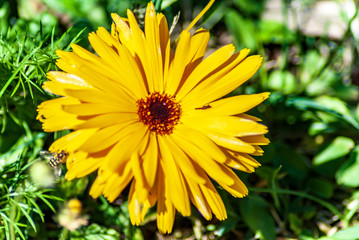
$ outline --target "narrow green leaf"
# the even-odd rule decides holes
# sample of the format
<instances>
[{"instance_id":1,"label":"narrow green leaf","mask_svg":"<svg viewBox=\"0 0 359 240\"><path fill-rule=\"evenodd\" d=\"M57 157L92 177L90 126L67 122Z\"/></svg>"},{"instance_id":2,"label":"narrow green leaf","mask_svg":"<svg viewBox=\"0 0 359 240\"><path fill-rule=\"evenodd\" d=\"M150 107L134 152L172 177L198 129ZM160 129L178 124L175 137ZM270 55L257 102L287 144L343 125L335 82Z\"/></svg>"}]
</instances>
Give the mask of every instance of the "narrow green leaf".
<instances>
[{"instance_id":1,"label":"narrow green leaf","mask_svg":"<svg viewBox=\"0 0 359 240\"><path fill-rule=\"evenodd\" d=\"M16 69L15 71L10 78L9 78L0 91L0 97L2 97L5 91L10 84L17 75L21 69L23 69L24 66L31 57L39 50L41 46L40 46L36 48L22 60L20 64Z\"/></svg>"},{"instance_id":2,"label":"narrow green leaf","mask_svg":"<svg viewBox=\"0 0 359 240\"><path fill-rule=\"evenodd\" d=\"M24 215L30 224L31 226L34 230L36 233L36 227L35 223L29 214L26 210L27 209L29 209L29 206L25 204L21 203L17 203L18 207Z\"/></svg>"}]
</instances>

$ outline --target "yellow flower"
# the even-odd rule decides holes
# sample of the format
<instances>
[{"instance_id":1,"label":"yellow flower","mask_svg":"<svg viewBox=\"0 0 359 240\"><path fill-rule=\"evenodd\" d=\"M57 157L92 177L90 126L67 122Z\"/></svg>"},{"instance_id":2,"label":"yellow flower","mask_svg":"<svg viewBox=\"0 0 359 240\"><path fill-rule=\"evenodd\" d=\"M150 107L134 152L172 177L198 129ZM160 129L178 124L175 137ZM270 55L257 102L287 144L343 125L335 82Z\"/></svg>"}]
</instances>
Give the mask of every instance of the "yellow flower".
<instances>
[{"instance_id":1,"label":"yellow flower","mask_svg":"<svg viewBox=\"0 0 359 240\"><path fill-rule=\"evenodd\" d=\"M82 210L82 202L77 199L70 199L60 211L57 217L57 219L60 225L71 231L74 231L82 226L88 225L88 216L86 215L81 214Z\"/></svg>"},{"instance_id":2,"label":"yellow flower","mask_svg":"<svg viewBox=\"0 0 359 240\"><path fill-rule=\"evenodd\" d=\"M201 28L192 35L188 31L212 4L213 0L180 36L175 52L171 50L167 20L162 13L155 14L153 3L149 3L146 11L144 32L140 29L132 12L128 10L126 19L114 14L111 34L101 27L94 33L90 33L89 40L97 55L91 53L75 44L71 45L73 52L58 51L57 66L64 71L48 72L48 80L42 88L62 97L44 102L38 107L38 118L43 124L44 131L74 130L51 145L50 152L68 152L66 178L70 180L83 177L97 170L97 176L89 193L94 199L102 194L110 201L114 201L130 183L129 210L132 223L137 225L142 222L148 209L157 203L157 226L162 233L171 233L176 210L186 217L191 214L191 201L207 221L212 218L212 212L220 221L227 217L225 207L213 184L212 179L235 197L242 197L248 194L248 190L232 169L251 172L260 165L251 155L258 156L264 151L258 146L270 143L264 136L268 129L257 118L244 113L268 98L269 93L235 96L218 100L249 79L258 69L262 62L261 56L247 56L250 50L244 49L236 53L233 45L224 46L204 59L210 32Z\"/></svg>"}]
</instances>

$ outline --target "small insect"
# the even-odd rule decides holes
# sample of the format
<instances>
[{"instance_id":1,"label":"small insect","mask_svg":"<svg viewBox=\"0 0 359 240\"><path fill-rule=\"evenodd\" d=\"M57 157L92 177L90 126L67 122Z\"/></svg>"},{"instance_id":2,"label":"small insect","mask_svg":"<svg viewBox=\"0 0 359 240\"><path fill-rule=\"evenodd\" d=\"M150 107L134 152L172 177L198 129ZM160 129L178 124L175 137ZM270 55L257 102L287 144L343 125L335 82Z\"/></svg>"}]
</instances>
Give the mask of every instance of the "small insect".
<instances>
[{"instance_id":1,"label":"small insect","mask_svg":"<svg viewBox=\"0 0 359 240\"><path fill-rule=\"evenodd\" d=\"M61 166L61 164L65 162L68 154L64 151L62 150L61 152L57 153L53 153L49 151L41 151L40 154L41 155L46 159L48 160L48 165L52 168L56 170L56 174L57 176L61 176L62 171Z\"/></svg>"},{"instance_id":2,"label":"small insect","mask_svg":"<svg viewBox=\"0 0 359 240\"><path fill-rule=\"evenodd\" d=\"M205 105L200 108L194 108L197 110L205 110L211 108L213 108L208 104L206 105Z\"/></svg>"}]
</instances>

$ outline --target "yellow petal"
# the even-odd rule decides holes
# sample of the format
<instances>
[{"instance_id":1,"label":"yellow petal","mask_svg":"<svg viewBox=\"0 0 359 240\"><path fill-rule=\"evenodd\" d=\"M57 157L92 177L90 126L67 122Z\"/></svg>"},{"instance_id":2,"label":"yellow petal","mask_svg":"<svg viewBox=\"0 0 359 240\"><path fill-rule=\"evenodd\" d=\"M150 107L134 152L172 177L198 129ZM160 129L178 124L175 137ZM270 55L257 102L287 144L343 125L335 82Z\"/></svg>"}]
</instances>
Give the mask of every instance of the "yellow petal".
<instances>
[{"instance_id":1,"label":"yellow petal","mask_svg":"<svg viewBox=\"0 0 359 240\"><path fill-rule=\"evenodd\" d=\"M234 168L241 171L248 172L254 172L254 169L262 165L253 158L247 154L240 153L228 151L229 155L230 153L229 157L226 162L226 165L232 168Z\"/></svg>"},{"instance_id":2,"label":"yellow petal","mask_svg":"<svg viewBox=\"0 0 359 240\"><path fill-rule=\"evenodd\" d=\"M90 32L89 37L88 37L92 47L93 47L96 52L108 66L112 67L118 64L119 60L119 58L114 49L107 45L96 33L92 32L91 34ZM98 30L103 29L102 32L105 31L101 26Z\"/></svg>"},{"instance_id":3,"label":"yellow petal","mask_svg":"<svg viewBox=\"0 0 359 240\"><path fill-rule=\"evenodd\" d=\"M210 220L212 217L212 213L210 208L208 204L199 187L198 183L194 182L190 179L187 180L187 181L189 188L190 191L189 191L192 203L193 203L198 210L206 220Z\"/></svg>"},{"instance_id":4,"label":"yellow petal","mask_svg":"<svg viewBox=\"0 0 359 240\"><path fill-rule=\"evenodd\" d=\"M139 188L138 190L135 186L137 185L135 180L133 180L131 186L129 196L129 203L128 207L130 216L131 223L138 226L144 219L146 213L150 205L148 200L143 201L138 198L139 192Z\"/></svg>"},{"instance_id":5,"label":"yellow petal","mask_svg":"<svg viewBox=\"0 0 359 240\"><path fill-rule=\"evenodd\" d=\"M226 157L222 150L208 137L206 133L202 133L195 130L196 128L185 127L187 126L185 125L178 125L176 129L177 131L178 136L189 141L196 146L201 149L206 149L206 154L216 161L221 163L225 162L226 158Z\"/></svg>"},{"instance_id":6,"label":"yellow petal","mask_svg":"<svg viewBox=\"0 0 359 240\"><path fill-rule=\"evenodd\" d=\"M254 121L258 122L262 120L258 118L257 117L242 113L243 114L239 114L238 117L243 118Z\"/></svg>"},{"instance_id":7,"label":"yellow petal","mask_svg":"<svg viewBox=\"0 0 359 240\"><path fill-rule=\"evenodd\" d=\"M136 179L135 178L132 182L130 189L129 196L129 203L128 207L130 216L131 223L135 225L139 225L144 219L146 214L150 207L154 205L154 204L157 200L157 196L155 196L149 192L146 193L149 193L145 195L148 197L141 201L142 197L138 195L142 193L139 191L138 186Z\"/></svg>"},{"instance_id":8,"label":"yellow petal","mask_svg":"<svg viewBox=\"0 0 359 240\"><path fill-rule=\"evenodd\" d=\"M142 126L139 122L138 124L134 124L124 128L122 135L116 145L114 145L107 156L106 160L105 167L109 169L121 169L129 161L132 154L140 147L140 143L142 143L144 139L148 139L148 129ZM127 132L127 135L123 134Z\"/></svg>"},{"instance_id":9,"label":"yellow petal","mask_svg":"<svg viewBox=\"0 0 359 240\"><path fill-rule=\"evenodd\" d=\"M189 126L195 129L200 129L205 135L208 130L223 133L231 136L235 136L239 137L255 135L264 134L268 132L267 127L254 121L242 118L231 116L206 116L205 111L200 111L204 114L195 114L198 116L192 117L185 117L181 118L184 125ZM246 141L241 138L241 140Z\"/></svg>"},{"instance_id":10,"label":"yellow petal","mask_svg":"<svg viewBox=\"0 0 359 240\"><path fill-rule=\"evenodd\" d=\"M135 191L135 180L133 180L131 184L129 195L129 199L128 208L130 216L130 220L132 225L137 225L137 226L144 220L140 217L142 216L141 211L141 202L137 199L136 194L137 196L137 188Z\"/></svg>"},{"instance_id":11,"label":"yellow petal","mask_svg":"<svg viewBox=\"0 0 359 240\"><path fill-rule=\"evenodd\" d=\"M158 152L158 145L156 136L153 134L149 134L149 142L144 154L142 155L143 161L143 167L146 180L151 189L154 185L157 173L159 159Z\"/></svg>"},{"instance_id":12,"label":"yellow petal","mask_svg":"<svg viewBox=\"0 0 359 240\"><path fill-rule=\"evenodd\" d=\"M124 123L128 123L137 121L138 116L134 113L107 113L109 114L105 114L97 115L93 117L86 120L85 122L78 125L74 127L74 129L95 128L104 128L110 126Z\"/></svg>"},{"instance_id":13,"label":"yellow petal","mask_svg":"<svg viewBox=\"0 0 359 240\"><path fill-rule=\"evenodd\" d=\"M186 49L187 55L188 53L186 67L182 76L182 80L181 81L180 86L182 85L201 62L206 50L207 45L209 40L209 33L207 30L201 29L197 31L196 32L190 40L189 47L189 49Z\"/></svg>"},{"instance_id":14,"label":"yellow petal","mask_svg":"<svg viewBox=\"0 0 359 240\"><path fill-rule=\"evenodd\" d=\"M122 109L116 104L111 105L107 104L95 103L83 103L79 104L63 105L63 110L68 113L70 113L79 116L91 116L100 114L113 113L126 112L126 109ZM131 112L135 112L134 108L127 111Z\"/></svg>"},{"instance_id":15,"label":"yellow petal","mask_svg":"<svg viewBox=\"0 0 359 240\"><path fill-rule=\"evenodd\" d=\"M163 71L162 54L160 42L160 32L159 25L157 17L154 6L151 1L147 6L145 17L145 33L147 46L149 51L149 55L151 56L151 62L150 60L151 65L154 82L153 81L154 86L154 90L159 92L163 92L164 83L163 80Z\"/></svg>"},{"instance_id":16,"label":"yellow petal","mask_svg":"<svg viewBox=\"0 0 359 240\"><path fill-rule=\"evenodd\" d=\"M207 83L205 82L211 82L215 81L220 78L227 73L245 57L237 53L238 56L232 56L235 50L234 45L226 45L216 51L206 58L198 65L187 79L183 86L177 94L177 99L181 100L196 86L199 84L202 85Z\"/></svg>"},{"instance_id":17,"label":"yellow petal","mask_svg":"<svg viewBox=\"0 0 359 240\"><path fill-rule=\"evenodd\" d=\"M93 129L83 129L75 131L72 132L58 139L54 142L52 144L48 149L52 152L61 152L59 151L63 150L66 152L73 152L77 150L83 143L97 131L97 127Z\"/></svg>"},{"instance_id":18,"label":"yellow petal","mask_svg":"<svg viewBox=\"0 0 359 240\"><path fill-rule=\"evenodd\" d=\"M113 49L104 42L94 33L90 33L89 40L92 46L95 50L100 56L116 73L116 78L112 78L115 80L124 88L128 91L132 93L138 98L143 97L147 95L147 91L143 82L141 74L135 61L128 51L127 53L125 49L118 46L119 55ZM112 36L106 31L108 33L108 37L111 38ZM127 79L131 79L130 81Z\"/></svg>"},{"instance_id":19,"label":"yellow petal","mask_svg":"<svg viewBox=\"0 0 359 240\"><path fill-rule=\"evenodd\" d=\"M212 178L217 181L222 181L229 185L233 184L234 183L232 179L223 172L218 163L213 160L210 156L201 149L196 146L191 142L188 141L184 139L174 132L172 135L173 139L178 146L192 158L195 163L197 163L199 168L203 168L206 173ZM200 173L200 171L197 172Z\"/></svg>"},{"instance_id":20,"label":"yellow petal","mask_svg":"<svg viewBox=\"0 0 359 240\"><path fill-rule=\"evenodd\" d=\"M153 63L151 53L146 41L145 35L139 27L137 22L132 12L128 11L127 13L130 26L132 35L133 46L136 53L141 63L146 77L147 85L149 92L153 92L156 91L155 86L155 81L159 81L158 80L162 81L162 79L155 79L156 76L154 72Z\"/></svg>"},{"instance_id":21,"label":"yellow petal","mask_svg":"<svg viewBox=\"0 0 359 240\"><path fill-rule=\"evenodd\" d=\"M256 149L251 145L235 137L234 137L217 132L209 132L208 135L214 142L220 146L224 147L231 150L246 153L253 153Z\"/></svg>"},{"instance_id":22,"label":"yellow petal","mask_svg":"<svg viewBox=\"0 0 359 240\"><path fill-rule=\"evenodd\" d=\"M158 136L158 140L160 151L162 157L162 161L161 161L164 172L166 183L167 181L169 189L177 189L174 191L170 191L169 194L171 200L176 209L184 216L188 216L191 214L190 201L189 203L187 188L180 169L176 163L174 158L169 149L166 142L167 138Z\"/></svg>"},{"instance_id":23,"label":"yellow petal","mask_svg":"<svg viewBox=\"0 0 359 240\"><path fill-rule=\"evenodd\" d=\"M226 163L227 166L234 169L239 170L243 172L251 173L255 171L255 168L239 161L237 162L232 159L229 159Z\"/></svg>"},{"instance_id":24,"label":"yellow petal","mask_svg":"<svg viewBox=\"0 0 359 240\"><path fill-rule=\"evenodd\" d=\"M186 179L190 178L194 181L198 183L205 183L205 179L202 178L198 172L199 171L203 171L202 169L198 168L198 167L186 154L183 150L179 148L176 144L171 138L172 137L168 137L166 140L167 143L169 148L170 149L173 156L181 171Z\"/></svg>"},{"instance_id":25,"label":"yellow petal","mask_svg":"<svg viewBox=\"0 0 359 240\"><path fill-rule=\"evenodd\" d=\"M164 49L166 50L162 56L164 57L163 64L164 62L164 77L163 81L164 85L164 90L168 91L167 88L167 81L169 78L170 72L170 68L172 61L173 63L173 57L174 59L173 53L171 49L170 41L168 40L167 44ZM174 89L173 91L175 91Z\"/></svg>"},{"instance_id":26,"label":"yellow petal","mask_svg":"<svg viewBox=\"0 0 359 240\"><path fill-rule=\"evenodd\" d=\"M124 123L119 123L99 130L86 140L79 148L79 150L92 153L100 151L105 149L120 142L131 133L135 132L138 128L142 128L141 123L127 122L122 122ZM113 158L116 159L118 158Z\"/></svg>"},{"instance_id":27,"label":"yellow petal","mask_svg":"<svg viewBox=\"0 0 359 240\"><path fill-rule=\"evenodd\" d=\"M67 129L72 129L75 125L83 123L83 120L78 119L76 115L63 111L63 104L75 104L80 102L73 98L64 97L60 98L49 100L41 103L38 107L37 112L38 110L38 115L36 119L42 122L42 126L44 130L48 132L59 131Z\"/></svg>"},{"instance_id":28,"label":"yellow petal","mask_svg":"<svg viewBox=\"0 0 359 240\"><path fill-rule=\"evenodd\" d=\"M80 154L76 154L73 156L76 160L76 162L69 167L65 177L69 181L75 178L80 178L88 175L98 169L103 162L104 161L104 157L99 158L87 157L85 154L84 158L80 159L81 153L80 151Z\"/></svg>"},{"instance_id":29,"label":"yellow petal","mask_svg":"<svg viewBox=\"0 0 359 240\"><path fill-rule=\"evenodd\" d=\"M134 153L133 153L130 160L130 164L132 165L132 170L134 175L134 179L132 184L135 184L136 188L136 199L137 199L139 203L143 203L147 197L147 195L150 190L145 178L144 171L144 170L148 170L141 167L142 163L142 158L141 160L137 152Z\"/></svg>"},{"instance_id":30,"label":"yellow petal","mask_svg":"<svg viewBox=\"0 0 359 240\"><path fill-rule=\"evenodd\" d=\"M113 66L112 69L116 72L117 80L121 85L129 91L133 91L137 97L143 97L147 95L148 90L145 85L143 74L141 67L137 61L136 56L133 56L129 50L124 46L119 44L116 48L117 52L111 51L115 54L114 57L117 60L114 62L109 62L109 65ZM98 33L103 35L103 38L111 38L108 32L103 28L99 28ZM112 48L109 49L110 53Z\"/></svg>"},{"instance_id":31,"label":"yellow petal","mask_svg":"<svg viewBox=\"0 0 359 240\"><path fill-rule=\"evenodd\" d=\"M234 180L234 184L230 185L227 185L220 182L219 183L226 191L230 193L235 197L239 197L241 198L247 195L248 195L248 190L244 184L232 170L227 168L228 167L223 167L227 169L226 173Z\"/></svg>"},{"instance_id":32,"label":"yellow petal","mask_svg":"<svg viewBox=\"0 0 359 240\"><path fill-rule=\"evenodd\" d=\"M175 213L175 209L170 199L169 194L170 191L173 191L173 189L170 189L164 178L164 176L161 169L161 171L159 175L158 192L157 215L157 226L160 232L165 234L168 233L172 232L173 225L174 223Z\"/></svg>"},{"instance_id":33,"label":"yellow petal","mask_svg":"<svg viewBox=\"0 0 359 240\"><path fill-rule=\"evenodd\" d=\"M123 112L136 112L137 110L135 104L126 96L118 96L116 97L98 90L94 89L88 89L74 90L66 89L65 92L67 96L70 96L79 100L83 103L93 103L109 105L113 105L117 107L118 108L118 112L122 111Z\"/></svg>"},{"instance_id":34,"label":"yellow petal","mask_svg":"<svg viewBox=\"0 0 359 240\"><path fill-rule=\"evenodd\" d=\"M88 157L88 153L80 151L73 152L69 152L64 150L60 150L56 152L60 152L62 151L66 152L68 154L66 158L66 165L67 169L70 169L73 164L80 162L84 160Z\"/></svg>"},{"instance_id":35,"label":"yellow petal","mask_svg":"<svg viewBox=\"0 0 359 240\"><path fill-rule=\"evenodd\" d=\"M43 86L43 89L47 91L57 95L64 96L65 94L64 89L78 89L91 88L91 86L82 79L76 75L63 72L52 71L47 73L47 78L51 80L52 81L46 81Z\"/></svg>"},{"instance_id":36,"label":"yellow petal","mask_svg":"<svg viewBox=\"0 0 359 240\"><path fill-rule=\"evenodd\" d=\"M186 109L191 106L195 103L199 107L209 103L231 92L243 83L253 76L260 66L262 62L262 58L258 56L250 56L244 60L224 76L216 82L208 82L208 84L201 84L201 87L196 88L186 95L186 96L183 100L182 104L185 110Z\"/></svg>"},{"instance_id":37,"label":"yellow petal","mask_svg":"<svg viewBox=\"0 0 359 240\"><path fill-rule=\"evenodd\" d=\"M164 69L165 72L168 67L169 67L168 62L165 64L166 61L170 60L172 52L170 49L170 39L169 35L168 24L166 19L164 15L160 13L158 13L157 16L157 18L159 33L160 49L162 58L162 62L164 65L163 69Z\"/></svg>"},{"instance_id":38,"label":"yellow petal","mask_svg":"<svg viewBox=\"0 0 359 240\"><path fill-rule=\"evenodd\" d=\"M108 67L101 58L92 53L84 48L76 44L72 43L70 45L73 50L73 53L74 53L79 57L92 63L92 64L96 64L100 66L97 66L101 68L104 67L107 71ZM64 52L60 50L56 53L61 53L63 57ZM70 54L72 55L64 55L67 56L73 56L74 54Z\"/></svg>"},{"instance_id":39,"label":"yellow petal","mask_svg":"<svg viewBox=\"0 0 359 240\"><path fill-rule=\"evenodd\" d=\"M93 183L90 190L89 194L94 198L98 198L102 193L104 186L105 186L103 182L101 182L99 177L97 177Z\"/></svg>"},{"instance_id":40,"label":"yellow petal","mask_svg":"<svg viewBox=\"0 0 359 240\"><path fill-rule=\"evenodd\" d=\"M103 189L103 195L111 202L118 198L118 197L124 189L129 183L132 180L133 176L132 169L130 164L128 164L122 169L121 169L117 172L110 172L109 175L111 176L105 183L105 185Z\"/></svg>"},{"instance_id":41,"label":"yellow petal","mask_svg":"<svg viewBox=\"0 0 359 240\"><path fill-rule=\"evenodd\" d=\"M250 154L254 156L262 156L264 151L259 146L255 145L252 146L255 148L255 152L251 153Z\"/></svg>"},{"instance_id":42,"label":"yellow petal","mask_svg":"<svg viewBox=\"0 0 359 240\"><path fill-rule=\"evenodd\" d=\"M62 58L57 61L57 65L62 69L66 71L76 72L86 77L86 81L89 82L95 83L95 85L102 89L107 86L111 88L114 86L117 91L108 91L105 93L111 93L113 92L115 96L124 95L126 96L128 94L133 96L133 93L126 88L127 84L122 84L124 83L118 80L125 79L130 76L128 75L118 74L119 70L118 67L122 67L123 65L132 64L131 59L127 62L122 62L123 64L112 67L101 58L97 56L83 48L75 44L70 44L74 52L72 53L64 52L60 50L56 53ZM108 83L102 81L98 82L99 79L91 79L99 75L103 75L102 80L107 78L107 80L115 82L120 85L126 89L125 93L122 93L124 90ZM138 69L132 72L128 72L129 68L125 67L125 71L130 73L137 74ZM99 34L101 34L104 32L108 32L104 29L100 28ZM118 47L117 51L121 51L120 44ZM85 71L79 71L79 66L81 69L85 69ZM96 75L91 75L87 73L96 73ZM120 56L124 57L123 51ZM128 81L123 81L128 84ZM70 64L66 64L67 61ZM121 94L118 94L120 90ZM134 75L129 75L132 77Z\"/></svg>"},{"instance_id":43,"label":"yellow petal","mask_svg":"<svg viewBox=\"0 0 359 240\"><path fill-rule=\"evenodd\" d=\"M199 114L214 115L236 115L247 111L258 105L266 99L268 98L270 93L264 92L265 93L246 95L240 95L226 98L210 103L208 108L204 109L205 110L200 109L196 109L192 106L193 115Z\"/></svg>"},{"instance_id":44,"label":"yellow petal","mask_svg":"<svg viewBox=\"0 0 359 240\"><path fill-rule=\"evenodd\" d=\"M166 81L165 91L170 95L175 95L176 92L181 82L182 77L187 64L189 59L188 52L188 50L190 42L190 33L185 31L183 31L180 37L179 42L176 48L175 54L172 62L171 63L168 75L166 78L167 83Z\"/></svg>"},{"instance_id":45,"label":"yellow petal","mask_svg":"<svg viewBox=\"0 0 359 240\"><path fill-rule=\"evenodd\" d=\"M227 218L227 213L223 202L218 193L211 182L210 181L203 185L199 185L202 192L206 200L212 211L219 220L223 220Z\"/></svg>"},{"instance_id":46,"label":"yellow petal","mask_svg":"<svg viewBox=\"0 0 359 240\"><path fill-rule=\"evenodd\" d=\"M112 13L111 16L116 26L116 31L118 34L119 39L122 44L130 51L133 56L135 55L135 51L134 51L132 38L131 29L129 28L128 21L125 21L125 19L121 18L118 14Z\"/></svg>"},{"instance_id":47,"label":"yellow petal","mask_svg":"<svg viewBox=\"0 0 359 240\"><path fill-rule=\"evenodd\" d=\"M191 39L190 47L189 52L190 52L190 56L194 56L192 58L192 62L194 62L198 60L196 59L202 59L205 54L210 36L209 31L204 29L201 29L197 30ZM198 62L197 66L200 63Z\"/></svg>"},{"instance_id":48,"label":"yellow petal","mask_svg":"<svg viewBox=\"0 0 359 240\"><path fill-rule=\"evenodd\" d=\"M259 145L266 145L270 143L269 139L265 138L263 135L260 135L256 136L251 136L241 137L240 139L245 142L252 144Z\"/></svg>"},{"instance_id":49,"label":"yellow petal","mask_svg":"<svg viewBox=\"0 0 359 240\"><path fill-rule=\"evenodd\" d=\"M116 96L116 94L127 95L132 98L136 101L139 98L134 95L134 93L123 87L118 80L117 72L112 68L110 68L107 64L103 62L101 58L96 62L92 62L80 57L80 56L73 52L64 52L59 50L55 53L60 57L56 63L58 67L65 71L76 75L81 78L89 84L103 91L112 95Z\"/></svg>"},{"instance_id":50,"label":"yellow petal","mask_svg":"<svg viewBox=\"0 0 359 240\"><path fill-rule=\"evenodd\" d=\"M121 46L120 42L109 33L105 28L101 27L100 26L96 32L96 33L100 39L106 43L109 46L116 49L118 52L118 50Z\"/></svg>"}]
</instances>

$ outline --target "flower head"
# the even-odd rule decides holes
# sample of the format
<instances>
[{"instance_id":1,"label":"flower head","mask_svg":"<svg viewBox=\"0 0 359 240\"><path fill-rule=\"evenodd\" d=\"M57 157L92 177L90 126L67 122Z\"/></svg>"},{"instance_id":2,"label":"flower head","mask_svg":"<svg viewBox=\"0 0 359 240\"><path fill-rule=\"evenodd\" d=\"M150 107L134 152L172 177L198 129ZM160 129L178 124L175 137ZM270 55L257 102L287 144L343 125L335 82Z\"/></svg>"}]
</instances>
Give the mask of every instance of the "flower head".
<instances>
[{"instance_id":1,"label":"flower head","mask_svg":"<svg viewBox=\"0 0 359 240\"><path fill-rule=\"evenodd\" d=\"M74 231L82 226L87 225L88 223L88 216L82 214L82 202L77 199L70 199L60 211L57 217L57 219L60 225L71 231Z\"/></svg>"},{"instance_id":2,"label":"flower head","mask_svg":"<svg viewBox=\"0 0 359 240\"><path fill-rule=\"evenodd\" d=\"M140 29L132 12L128 10L126 19L112 13L113 22L111 34L101 27L94 33L90 33L89 40L97 55L91 53L75 44L71 45L73 52L57 51L59 58L56 65L64 71L48 72L49 81L44 83L43 89L62 97L43 102L38 108L38 118L43 124L44 131L74 130L51 145L50 152L67 152L67 179L81 178L97 170L97 177L89 192L94 199L102 194L110 201L114 201L129 184L129 210L132 223L137 225L142 222L148 209L157 203L157 224L160 232L171 233L176 209L185 217L191 214L191 201L205 219L211 219L213 213L220 221L227 217L225 207L212 182L216 182L235 197L247 196L248 190L232 169L253 172L260 164L250 155L259 156L263 151L259 146L269 142L264 136L268 129L258 119L244 113L266 99L270 93L242 95L220 99L246 81L257 71L263 59L259 56L247 56L250 50L244 49L236 53L233 45L224 46L205 58L204 56L210 33L202 28L191 35L188 28L181 33L175 52L171 48L168 27L165 15L155 13L153 4L149 3L146 11L144 32Z\"/></svg>"}]
</instances>

